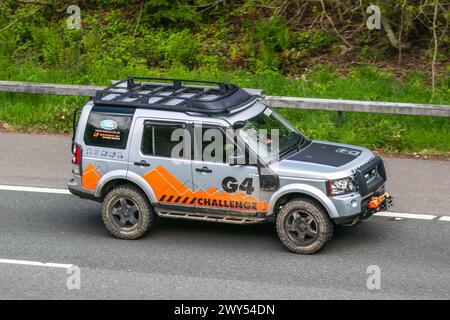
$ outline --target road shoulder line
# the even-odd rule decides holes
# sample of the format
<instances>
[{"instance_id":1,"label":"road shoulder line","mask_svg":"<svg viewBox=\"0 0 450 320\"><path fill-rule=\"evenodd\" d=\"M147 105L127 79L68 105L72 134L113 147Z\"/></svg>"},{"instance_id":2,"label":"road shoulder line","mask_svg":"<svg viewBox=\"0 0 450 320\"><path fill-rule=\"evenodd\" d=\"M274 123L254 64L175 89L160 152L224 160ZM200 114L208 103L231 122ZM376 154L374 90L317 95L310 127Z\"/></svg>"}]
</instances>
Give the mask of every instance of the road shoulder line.
<instances>
[{"instance_id":1,"label":"road shoulder line","mask_svg":"<svg viewBox=\"0 0 450 320\"><path fill-rule=\"evenodd\" d=\"M75 265L69 264L48 263L43 262L31 261L20 260L6 259L0 259L0 264L9 264L20 265L33 266L42 267L61 268L68 269L73 267Z\"/></svg>"},{"instance_id":2,"label":"road shoulder line","mask_svg":"<svg viewBox=\"0 0 450 320\"><path fill-rule=\"evenodd\" d=\"M4 185L0 185L0 190L8 191L29 192L41 193L56 194L71 194L69 190L65 189L47 188L34 187L18 186Z\"/></svg>"},{"instance_id":3,"label":"road shoulder line","mask_svg":"<svg viewBox=\"0 0 450 320\"><path fill-rule=\"evenodd\" d=\"M374 216L386 217L399 218L415 219L426 220L432 220L438 217L435 215L422 214L408 213L388 212L379 212L374 214Z\"/></svg>"}]
</instances>

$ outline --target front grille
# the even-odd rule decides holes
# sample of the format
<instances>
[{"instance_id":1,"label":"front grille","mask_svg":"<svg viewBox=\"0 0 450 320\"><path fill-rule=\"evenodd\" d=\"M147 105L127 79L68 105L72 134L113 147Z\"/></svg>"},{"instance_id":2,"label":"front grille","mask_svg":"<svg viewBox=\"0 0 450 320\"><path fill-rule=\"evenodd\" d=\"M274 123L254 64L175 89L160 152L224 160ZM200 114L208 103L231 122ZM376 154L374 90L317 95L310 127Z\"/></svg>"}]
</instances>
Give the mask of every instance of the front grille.
<instances>
[{"instance_id":1,"label":"front grille","mask_svg":"<svg viewBox=\"0 0 450 320\"><path fill-rule=\"evenodd\" d=\"M357 169L355 175L358 183L360 195L363 197L373 192L381 186L386 181L386 177L384 165L380 157L375 157L370 160L362 165Z\"/></svg>"},{"instance_id":2,"label":"front grille","mask_svg":"<svg viewBox=\"0 0 450 320\"><path fill-rule=\"evenodd\" d=\"M380 177L379 171L378 170L378 166L380 165L378 165L376 166L368 172L364 174L364 179L365 177L366 182L374 178Z\"/></svg>"}]
</instances>

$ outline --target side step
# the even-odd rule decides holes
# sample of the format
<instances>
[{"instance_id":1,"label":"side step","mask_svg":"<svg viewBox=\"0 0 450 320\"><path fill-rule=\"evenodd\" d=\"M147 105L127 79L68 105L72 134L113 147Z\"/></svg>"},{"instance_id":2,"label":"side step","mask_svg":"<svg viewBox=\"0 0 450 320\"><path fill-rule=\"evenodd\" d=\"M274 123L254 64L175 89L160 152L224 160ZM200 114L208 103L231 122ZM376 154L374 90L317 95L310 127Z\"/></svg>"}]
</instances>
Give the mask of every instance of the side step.
<instances>
[{"instance_id":1,"label":"side step","mask_svg":"<svg viewBox=\"0 0 450 320\"><path fill-rule=\"evenodd\" d=\"M224 223L231 224L253 224L266 222L267 218L255 217L226 216L208 215L186 213L162 212L155 210L158 216L166 218L182 219L191 220L203 221Z\"/></svg>"}]
</instances>

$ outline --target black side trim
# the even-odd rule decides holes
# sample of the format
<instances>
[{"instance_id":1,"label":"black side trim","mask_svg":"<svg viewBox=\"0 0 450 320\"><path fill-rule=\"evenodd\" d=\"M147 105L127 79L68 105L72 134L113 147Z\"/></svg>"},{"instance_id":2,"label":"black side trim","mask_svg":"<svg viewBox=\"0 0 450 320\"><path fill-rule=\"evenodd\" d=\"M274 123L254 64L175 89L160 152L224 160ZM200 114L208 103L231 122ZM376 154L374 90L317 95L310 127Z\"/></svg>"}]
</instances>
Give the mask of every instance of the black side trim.
<instances>
[{"instance_id":1,"label":"black side trim","mask_svg":"<svg viewBox=\"0 0 450 320\"><path fill-rule=\"evenodd\" d=\"M242 217L254 217L259 215L256 211L243 211L229 210L213 208L201 207L197 207L197 213L202 214L215 215L217 216L230 215ZM212 214L210 213L213 212Z\"/></svg>"},{"instance_id":2,"label":"black side trim","mask_svg":"<svg viewBox=\"0 0 450 320\"><path fill-rule=\"evenodd\" d=\"M277 174L269 175L261 175L260 173L259 177L260 183L260 189L263 191L274 191L278 189L280 184L279 176Z\"/></svg>"},{"instance_id":3,"label":"black side trim","mask_svg":"<svg viewBox=\"0 0 450 320\"><path fill-rule=\"evenodd\" d=\"M77 129L79 117L81 114L82 108L78 108L73 111L72 127L73 131L72 132L72 139L71 152L72 152L75 142L76 131Z\"/></svg>"},{"instance_id":4,"label":"black side trim","mask_svg":"<svg viewBox=\"0 0 450 320\"><path fill-rule=\"evenodd\" d=\"M106 106L108 105L102 106L94 105L91 110L91 112L105 113L122 114L130 115L134 115L136 108L126 108L114 107Z\"/></svg>"},{"instance_id":5,"label":"black side trim","mask_svg":"<svg viewBox=\"0 0 450 320\"><path fill-rule=\"evenodd\" d=\"M229 210L214 208L194 206L182 205L159 203L151 204L156 208L160 209L163 211L172 211L176 213L178 212L183 213L197 213L200 215L218 216L217 217L230 215L240 217L247 217L251 218L256 216L260 216L258 212L254 211L243 211Z\"/></svg>"},{"instance_id":6,"label":"black side trim","mask_svg":"<svg viewBox=\"0 0 450 320\"><path fill-rule=\"evenodd\" d=\"M280 183L279 176L272 170L271 170L269 166L262 162L261 161L259 157L258 158L258 163L257 165L260 185L260 189L263 191L274 191L278 189L280 185ZM262 170L263 171L265 171L263 173L267 173L266 174L262 174Z\"/></svg>"},{"instance_id":7,"label":"black side trim","mask_svg":"<svg viewBox=\"0 0 450 320\"><path fill-rule=\"evenodd\" d=\"M187 206L171 204L161 203L153 203L155 204L151 204L156 208L162 209L163 211L166 210L171 211L178 212L195 213L196 212L195 208L196 210L195 206Z\"/></svg>"},{"instance_id":8,"label":"black side trim","mask_svg":"<svg viewBox=\"0 0 450 320\"><path fill-rule=\"evenodd\" d=\"M83 192L78 190L73 189L69 186L68 188L70 192L74 195L79 197L83 199L94 200L92 201L101 202L102 200L102 198L100 197L96 197L88 193Z\"/></svg>"}]
</instances>

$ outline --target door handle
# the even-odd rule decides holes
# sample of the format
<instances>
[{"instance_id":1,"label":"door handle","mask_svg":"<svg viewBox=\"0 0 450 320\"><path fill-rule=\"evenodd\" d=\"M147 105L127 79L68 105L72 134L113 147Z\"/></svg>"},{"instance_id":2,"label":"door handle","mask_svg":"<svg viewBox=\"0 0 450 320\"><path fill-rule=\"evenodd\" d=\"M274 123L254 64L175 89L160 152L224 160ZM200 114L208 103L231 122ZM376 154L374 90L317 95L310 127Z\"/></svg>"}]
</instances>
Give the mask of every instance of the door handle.
<instances>
[{"instance_id":1,"label":"door handle","mask_svg":"<svg viewBox=\"0 0 450 320\"><path fill-rule=\"evenodd\" d=\"M148 163L144 160L143 160L139 162L134 162L135 167L136 166L145 167L149 167L150 165L150 163Z\"/></svg>"},{"instance_id":2,"label":"door handle","mask_svg":"<svg viewBox=\"0 0 450 320\"><path fill-rule=\"evenodd\" d=\"M198 168L194 169L198 172L207 173L212 173L213 171L207 167L205 166L201 168Z\"/></svg>"}]
</instances>

